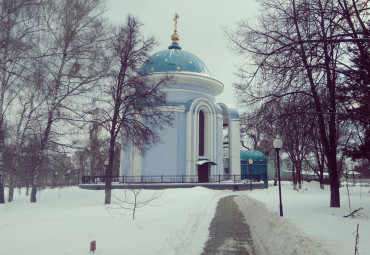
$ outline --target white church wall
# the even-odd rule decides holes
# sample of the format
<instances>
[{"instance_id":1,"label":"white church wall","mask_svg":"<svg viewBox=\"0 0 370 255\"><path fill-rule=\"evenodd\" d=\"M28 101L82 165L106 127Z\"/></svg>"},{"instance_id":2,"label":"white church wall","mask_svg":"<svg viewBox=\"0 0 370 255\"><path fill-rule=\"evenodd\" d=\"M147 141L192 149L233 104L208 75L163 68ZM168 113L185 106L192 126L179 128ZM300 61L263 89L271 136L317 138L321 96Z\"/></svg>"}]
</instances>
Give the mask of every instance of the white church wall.
<instances>
[{"instance_id":1,"label":"white church wall","mask_svg":"<svg viewBox=\"0 0 370 255\"><path fill-rule=\"evenodd\" d=\"M175 112L174 115L176 124L172 127L169 126L165 129L159 132L159 136L161 137L161 141L153 146L143 155L142 160L142 175L177 175L177 166L178 134L177 124L178 120L178 114L180 113Z\"/></svg>"},{"instance_id":2,"label":"white church wall","mask_svg":"<svg viewBox=\"0 0 370 255\"><path fill-rule=\"evenodd\" d=\"M130 164L131 158L130 147L131 149L130 145L127 145L127 149L126 147L125 150L121 149L120 164L120 171L119 175L121 176L126 175L130 172Z\"/></svg>"},{"instance_id":3,"label":"white church wall","mask_svg":"<svg viewBox=\"0 0 370 255\"><path fill-rule=\"evenodd\" d=\"M178 131L177 136L177 175L186 175L186 148L187 144L186 135L186 114L187 113L183 112L182 113L178 113L177 127Z\"/></svg>"},{"instance_id":4,"label":"white church wall","mask_svg":"<svg viewBox=\"0 0 370 255\"><path fill-rule=\"evenodd\" d=\"M231 174L239 175L241 174L240 165L240 135L239 124L239 120L231 120L229 125L230 131L229 137L230 141L230 152L229 150L230 156L230 166Z\"/></svg>"},{"instance_id":5,"label":"white church wall","mask_svg":"<svg viewBox=\"0 0 370 255\"><path fill-rule=\"evenodd\" d=\"M140 153L137 149L133 147L131 143L129 143L123 150L121 149L120 170L119 175L121 176L125 176L130 175L128 176L137 175L141 175L142 173L142 163Z\"/></svg>"},{"instance_id":6,"label":"white church wall","mask_svg":"<svg viewBox=\"0 0 370 255\"><path fill-rule=\"evenodd\" d=\"M223 142L223 121L222 114L218 114L217 117L217 124L216 122L217 128L216 138L217 140L216 145L217 157L216 155L217 161L216 160L217 165L217 170L215 174L219 174L223 175L224 173L224 167Z\"/></svg>"}]
</instances>

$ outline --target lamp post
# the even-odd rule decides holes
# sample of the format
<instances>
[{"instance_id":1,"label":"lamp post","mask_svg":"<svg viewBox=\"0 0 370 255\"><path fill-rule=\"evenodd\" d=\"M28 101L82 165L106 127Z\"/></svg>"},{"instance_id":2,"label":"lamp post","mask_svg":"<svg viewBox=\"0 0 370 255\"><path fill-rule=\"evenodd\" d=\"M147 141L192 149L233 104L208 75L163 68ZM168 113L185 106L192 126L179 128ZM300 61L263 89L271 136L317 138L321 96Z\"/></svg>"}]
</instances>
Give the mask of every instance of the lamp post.
<instances>
[{"instance_id":1,"label":"lamp post","mask_svg":"<svg viewBox=\"0 0 370 255\"><path fill-rule=\"evenodd\" d=\"M283 214L282 200L281 193L281 186L280 169L279 152L279 151L282 147L283 146L283 142L279 135L273 141L273 147L275 148L277 160L278 173L279 191L280 209L280 215L282 218Z\"/></svg>"},{"instance_id":2,"label":"lamp post","mask_svg":"<svg viewBox=\"0 0 370 255\"><path fill-rule=\"evenodd\" d=\"M69 179L71 171L69 168L67 171L67 186L69 186Z\"/></svg>"},{"instance_id":3,"label":"lamp post","mask_svg":"<svg viewBox=\"0 0 370 255\"><path fill-rule=\"evenodd\" d=\"M105 179L105 183L106 181L107 176L107 172L109 161L108 159L104 161L105 171L105 175L104 173Z\"/></svg>"},{"instance_id":4,"label":"lamp post","mask_svg":"<svg viewBox=\"0 0 370 255\"><path fill-rule=\"evenodd\" d=\"M109 160L106 160L104 161L105 171L107 171L108 163L109 165Z\"/></svg>"},{"instance_id":5,"label":"lamp post","mask_svg":"<svg viewBox=\"0 0 370 255\"><path fill-rule=\"evenodd\" d=\"M248 161L250 168L250 189L252 192L252 170L253 160L251 157Z\"/></svg>"}]
</instances>

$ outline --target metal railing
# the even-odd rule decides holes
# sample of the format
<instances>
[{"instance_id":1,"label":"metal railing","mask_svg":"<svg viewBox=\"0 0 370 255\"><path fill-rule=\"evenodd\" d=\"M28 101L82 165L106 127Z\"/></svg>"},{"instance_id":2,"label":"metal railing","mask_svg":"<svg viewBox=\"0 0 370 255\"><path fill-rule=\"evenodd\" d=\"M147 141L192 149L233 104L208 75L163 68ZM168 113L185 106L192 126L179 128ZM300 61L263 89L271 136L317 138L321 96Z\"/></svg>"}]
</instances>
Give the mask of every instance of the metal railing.
<instances>
[{"instance_id":1,"label":"metal railing","mask_svg":"<svg viewBox=\"0 0 370 255\"><path fill-rule=\"evenodd\" d=\"M134 183L198 183L205 182L210 183L233 182L245 182L249 183L252 181L260 181L259 175L253 175L251 179L249 175L209 175L208 177L200 179L198 175L150 175L128 176L112 176L112 182L133 184ZM82 184L92 184L105 183L106 177L104 176L82 176Z\"/></svg>"}]
</instances>

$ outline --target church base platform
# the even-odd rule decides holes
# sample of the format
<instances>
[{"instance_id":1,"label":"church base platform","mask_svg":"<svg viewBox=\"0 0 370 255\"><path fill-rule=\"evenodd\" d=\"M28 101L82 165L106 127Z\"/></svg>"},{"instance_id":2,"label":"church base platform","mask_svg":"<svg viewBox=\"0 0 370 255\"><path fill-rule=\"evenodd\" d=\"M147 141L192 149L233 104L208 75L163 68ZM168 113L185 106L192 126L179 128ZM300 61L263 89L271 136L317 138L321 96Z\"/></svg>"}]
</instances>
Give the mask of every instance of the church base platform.
<instances>
[{"instance_id":1,"label":"church base platform","mask_svg":"<svg viewBox=\"0 0 370 255\"><path fill-rule=\"evenodd\" d=\"M264 189L264 184L259 182L260 183L251 183L253 184L245 183L151 183L138 183L132 184L116 183L112 183L112 189L159 189L180 188L184 188L203 187L213 189L222 190L227 189L236 191L243 190ZM83 189L96 190L105 190L105 183L96 184L79 184L79 188Z\"/></svg>"}]
</instances>

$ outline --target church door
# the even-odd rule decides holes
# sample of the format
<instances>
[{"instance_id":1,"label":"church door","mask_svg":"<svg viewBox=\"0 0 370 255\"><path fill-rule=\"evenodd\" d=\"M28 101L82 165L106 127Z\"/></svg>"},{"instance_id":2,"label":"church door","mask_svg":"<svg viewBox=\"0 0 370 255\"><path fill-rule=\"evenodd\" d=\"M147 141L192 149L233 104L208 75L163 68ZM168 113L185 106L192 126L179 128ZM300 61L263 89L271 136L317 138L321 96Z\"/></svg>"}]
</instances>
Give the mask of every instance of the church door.
<instances>
[{"instance_id":1,"label":"church door","mask_svg":"<svg viewBox=\"0 0 370 255\"><path fill-rule=\"evenodd\" d=\"M209 163L205 163L201 165L198 165L198 182L201 183L209 182Z\"/></svg>"}]
</instances>

